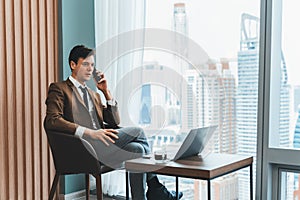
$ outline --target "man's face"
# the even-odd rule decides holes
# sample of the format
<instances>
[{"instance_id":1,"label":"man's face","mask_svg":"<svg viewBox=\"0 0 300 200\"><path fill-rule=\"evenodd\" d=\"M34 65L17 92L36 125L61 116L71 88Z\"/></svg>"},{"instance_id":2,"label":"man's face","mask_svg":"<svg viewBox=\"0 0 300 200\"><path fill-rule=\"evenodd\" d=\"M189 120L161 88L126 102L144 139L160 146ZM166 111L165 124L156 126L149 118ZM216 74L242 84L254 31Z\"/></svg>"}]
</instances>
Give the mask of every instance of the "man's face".
<instances>
[{"instance_id":1,"label":"man's face","mask_svg":"<svg viewBox=\"0 0 300 200\"><path fill-rule=\"evenodd\" d=\"M84 85L86 81L90 80L92 76L92 74L94 67L95 63L94 60L94 56L92 55L86 58L87 59L79 58L79 59L77 63L77 66L75 62L71 61L72 75L74 78L82 84Z\"/></svg>"}]
</instances>

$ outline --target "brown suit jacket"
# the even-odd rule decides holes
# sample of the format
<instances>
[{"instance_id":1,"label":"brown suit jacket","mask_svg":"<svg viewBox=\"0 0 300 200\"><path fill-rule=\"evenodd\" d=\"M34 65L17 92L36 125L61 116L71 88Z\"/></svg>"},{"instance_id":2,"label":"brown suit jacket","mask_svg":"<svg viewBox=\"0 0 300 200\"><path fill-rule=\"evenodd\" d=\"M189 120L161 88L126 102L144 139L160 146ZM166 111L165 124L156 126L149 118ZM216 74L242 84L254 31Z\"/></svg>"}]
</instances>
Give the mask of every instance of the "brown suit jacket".
<instances>
[{"instance_id":1,"label":"brown suit jacket","mask_svg":"<svg viewBox=\"0 0 300 200\"><path fill-rule=\"evenodd\" d=\"M48 95L46 102L47 108L46 112L46 116L44 120L44 126L47 133L56 132L61 132L69 134L74 134L78 125L89 128L93 129L92 121L89 112L85 106L84 102L81 97L76 88L68 78L66 81L61 82L53 83L49 86ZM103 105L99 94L89 89L88 91L91 98L95 107L96 113L97 118L101 128L117 128L120 121L118 110L117 106Z\"/></svg>"}]
</instances>

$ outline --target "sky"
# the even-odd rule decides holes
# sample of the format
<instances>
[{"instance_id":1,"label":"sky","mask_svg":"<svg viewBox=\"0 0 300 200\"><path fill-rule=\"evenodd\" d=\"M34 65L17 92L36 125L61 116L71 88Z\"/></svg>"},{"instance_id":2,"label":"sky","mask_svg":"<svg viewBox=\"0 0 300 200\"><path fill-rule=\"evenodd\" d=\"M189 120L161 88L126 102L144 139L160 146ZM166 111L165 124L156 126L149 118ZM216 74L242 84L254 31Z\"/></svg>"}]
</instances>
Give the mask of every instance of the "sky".
<instances>
[{"instance_id":1,"label":"sky","mask_svg":"<svg viewBox=\"0 0 300 200\"><path fill-rule=\"evenodd\" d=\"M172 0L146 0L146 28L159 28L172 30L173 10L174 3L185 3L188 22L188 29L189 37L202 47L212 59L227 58L237 58L237 53L240 47L240 31L241 17L242 13L247 13L259 17L260 15L260 0L184 0L180 1ZM283 5L283 25L282 32L283 38L282 47L287 65L289 81L292 84L300 84L300 78L297 77L300 74L297 47L300 47L300 23L297 24L294 19L300 19L300 0L288 0Z\"/></svg>"},{"instance_id":2,"label":"sky","mask_svg":"<svg viewBox=\"0 0 300 200\"><path fill-rule=\"evenodd\" d=\"M286 62L288 71L288 77L290 82L295 85L300 85L300 64L299 60L300 56L299 50L300 44L300 23L296 21L300 19L300 11L299 13L300 5L300 1L298 0L289 0L287 1L283 1L283 7L282 36L283 38L282 47Z\"/></svg>"}]
</instances>

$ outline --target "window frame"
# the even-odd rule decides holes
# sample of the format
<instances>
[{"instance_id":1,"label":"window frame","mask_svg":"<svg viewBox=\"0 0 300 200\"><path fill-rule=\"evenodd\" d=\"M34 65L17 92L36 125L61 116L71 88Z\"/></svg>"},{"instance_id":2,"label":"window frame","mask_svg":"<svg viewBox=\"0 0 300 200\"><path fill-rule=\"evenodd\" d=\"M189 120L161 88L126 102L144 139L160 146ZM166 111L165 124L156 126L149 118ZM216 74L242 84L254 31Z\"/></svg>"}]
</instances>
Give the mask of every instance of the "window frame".
<instances>
[{"instance_id":1,"label":"window frame","mask_svg":"<svg viewBox=\"0 0 300 200\"><path fill-rule=\"evenodd\" d=\"M259 65L259 78L258 101L258 114L257 137L257 156L256 191L256 199L260 200L271 199L280 199L282 191L281 190L282 186L281 185L282 179L281 172L300 171L299 162L300 164L299 150L292 149L274 148L269 146L270 134L277 127L270 129L270 110L279 109L279 102L277 99L277 108L276 107L276 103L270 104L274 100L270 98L270 92L278 92L281 87L272 87L271 82L272 47L282 44L273 43L272 36L276 36L276 32L272 33L278 24L279 23L273 24L273 14L281 14L274 17L281 17L282 15L281 6L277 7L283 0L261 0L260 42ZM280 73L272 72L278 77L272 77L280 80Z\"/></svg>"}]
</instances>

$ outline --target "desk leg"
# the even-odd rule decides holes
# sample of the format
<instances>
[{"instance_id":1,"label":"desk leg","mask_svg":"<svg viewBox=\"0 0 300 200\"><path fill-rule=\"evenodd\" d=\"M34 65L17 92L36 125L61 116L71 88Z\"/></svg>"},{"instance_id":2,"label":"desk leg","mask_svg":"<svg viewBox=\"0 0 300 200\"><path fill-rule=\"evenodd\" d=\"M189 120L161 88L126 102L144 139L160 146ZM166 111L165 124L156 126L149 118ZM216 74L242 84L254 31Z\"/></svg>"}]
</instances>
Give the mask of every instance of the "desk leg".
<instances>
[{"instance_id":1,"label":"desk leg","mask_svg":"<svg viewBox=\"0 0 300 200\"><path fill-rule=\"evenodd\" d=\"M179 194L178 185L178 176L176 176L176 199L179 200L179 197L178 192Z\"/></svg>"},{"instance_id":2,"label":"desk leg","mask_svg":"<svg viewBox=\"0 0 300 200\"><path fill-rule=\"evenodd\" d=\"M253 166L251 163L250 168L250 199L253 200Z\"/></svg>"},{"instance_id":3,"label":"desk leg","mask_svg":"<svg viewBox=\"0 0 300 200\"><path fill-rule=\"evenodd\" d=\"M126 177L126 200L129 200L129 173L127 170L125 175Z\"/></svg>"},{"instance_id":4,"label":"desk leg","mask_svg":"<svg viewBox=\"0 0 300 200\"><path fill-rule=\"evenodd\" d=\"M208 200L211 200L211 183L210 179L208 180L207 181L207 190L208 196Z\"/></svg>"}]
</instances>

